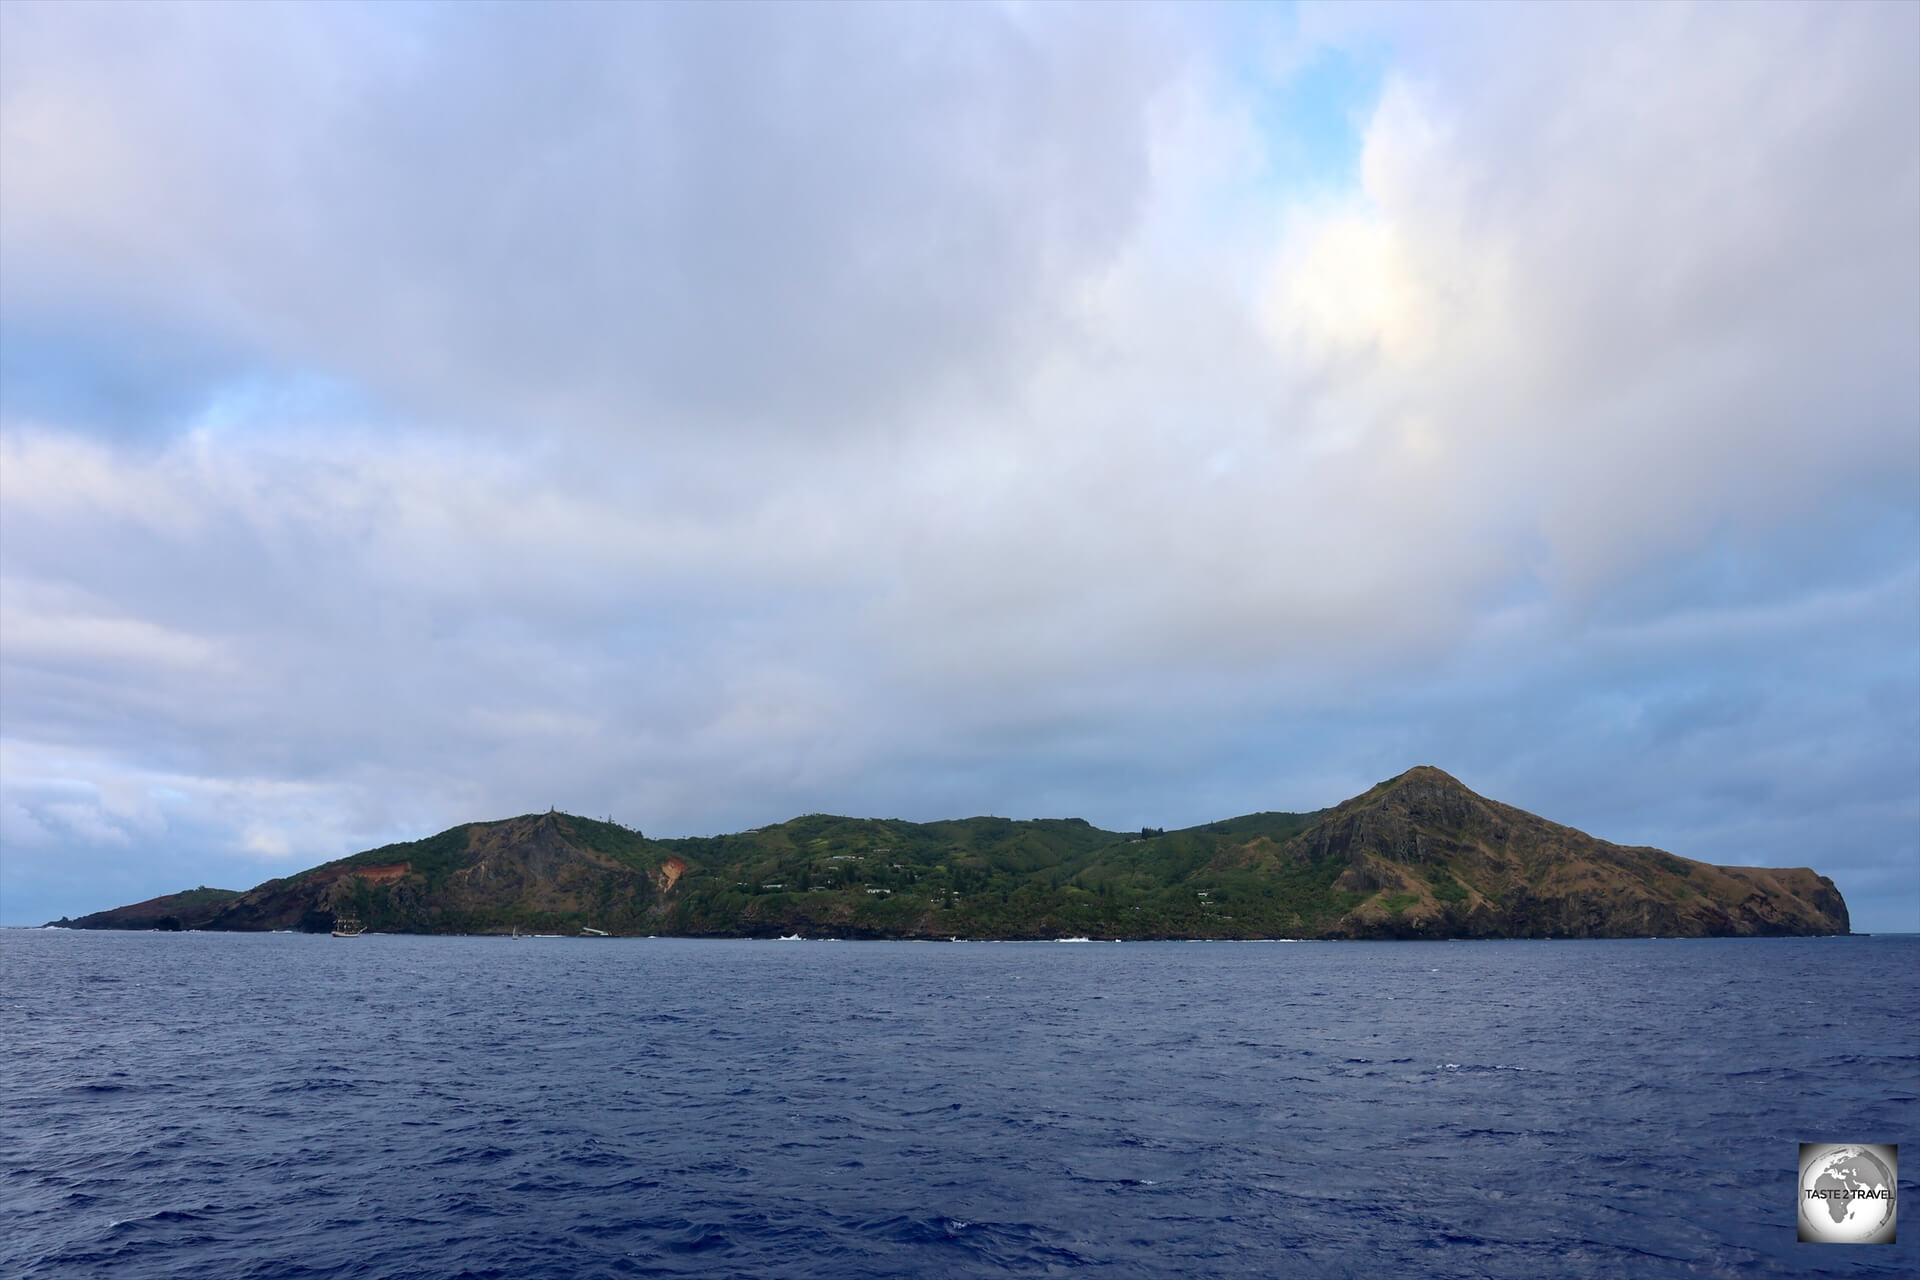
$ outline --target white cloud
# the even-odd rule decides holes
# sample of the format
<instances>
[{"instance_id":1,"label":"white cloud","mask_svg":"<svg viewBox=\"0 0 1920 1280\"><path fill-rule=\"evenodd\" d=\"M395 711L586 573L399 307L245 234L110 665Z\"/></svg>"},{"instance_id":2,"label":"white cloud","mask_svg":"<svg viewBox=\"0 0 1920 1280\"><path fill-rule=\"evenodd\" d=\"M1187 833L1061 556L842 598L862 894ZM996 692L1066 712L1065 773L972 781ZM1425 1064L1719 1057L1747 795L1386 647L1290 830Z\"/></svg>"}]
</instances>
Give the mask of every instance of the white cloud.
<instances>
[{"instance_id":1,"label":"white cloud","mask_svg":"<svg viewBox=\"0 0 1920 1280\"><path fill-rule=\"evenodd\" d=\"M255 824L249 824L241 834L241 847L245 852L269 859L285 859L293 852L291 842L284 832Z\"/></svg>"},{"instance_id":2,"label":"white cloud","mask_svg":"<svg viewBox=\"0 0 1920 1280\"><path fill-rule=\"evenodd\" d=\"M0 644L10 661L32 664L99 664L128 668L135 672L163 678L170 670L200 669L217 675L230 667L216 642L132 617L36 610L31 600L45 594L30 583L0 581L0 590L10 597L6 611L0 614Z\"/></svg>"},{"instance_id":3,"label":"white cloud","mask_svg":"<svg viewBox=\"0 0 1920 1280\"><path fill-rule=\"evenodd\" d=\"M153 5L124 26L93 10L11 14L6 106L9 200L0 229L16 256L10 293L43 308L76 290L232 334L280 358L365 378L427 413L545 431L557 420L611 437L676 429L760 436L829 430L939 394L979 394L1020 365L1019 342L1057 315L1057 290L1099 265L1130 227L1145 176L1137 115L1168 61L1152 13L1098 18L1076 11L879 14L782 10L737 23L720 11L642 7L543 15L509 9L398 13L377 5L210 13Z\"/></svg>"}]
</instances>

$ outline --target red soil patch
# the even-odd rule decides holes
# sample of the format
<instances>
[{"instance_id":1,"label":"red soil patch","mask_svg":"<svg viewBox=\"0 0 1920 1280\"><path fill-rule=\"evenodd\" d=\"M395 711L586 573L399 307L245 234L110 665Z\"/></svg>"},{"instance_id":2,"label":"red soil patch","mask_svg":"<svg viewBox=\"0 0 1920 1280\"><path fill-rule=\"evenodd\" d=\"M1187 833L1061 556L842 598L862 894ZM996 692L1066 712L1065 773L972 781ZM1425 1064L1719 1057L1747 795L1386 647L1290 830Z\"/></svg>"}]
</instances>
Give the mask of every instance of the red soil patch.
<instances>
[{"instance_id":1,"label":"red soil patch","mask_svg":"<svg viewBox=\"0 0 1920 1280\"><path fill-rule=\"evenodd\" d=\"M411 864L407 862L377 866L351 866L327 869L316 873L313 878L314 883L324 884L348 877L358 878L370 884L394 883L403 879L410 873Z\"/></svg>"}]
</instances>

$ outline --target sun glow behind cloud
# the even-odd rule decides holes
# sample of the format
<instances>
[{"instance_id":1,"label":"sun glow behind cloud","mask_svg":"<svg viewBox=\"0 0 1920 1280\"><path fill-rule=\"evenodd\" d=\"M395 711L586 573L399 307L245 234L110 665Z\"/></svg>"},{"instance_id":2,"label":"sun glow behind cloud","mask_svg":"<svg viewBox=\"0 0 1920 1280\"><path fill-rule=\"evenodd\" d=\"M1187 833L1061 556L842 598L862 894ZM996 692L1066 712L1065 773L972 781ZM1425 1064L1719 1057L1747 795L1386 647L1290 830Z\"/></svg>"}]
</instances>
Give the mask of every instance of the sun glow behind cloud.
<instances>
[{"instance_id":1,"label":"sun glow behind cloud","mask_svg":"<svg viewBox=\"0 0 1920 1280\"><path fill-rule=\"evenodd\" d=\"M1118 828L1324 804L1423 758L1549 816L1718 861L1812 864L1914 916L1920 659L1915 647L1920 195L1913 13L1895 7L1508 11L1399 9L809 10L736 22L718 10L140 9L11 5L0 50L0 700L9 923L101 906L90 877L149 888L256 879L261 858L313 860L467 819L562 805L667 832L728 830L801 811L1078 813Z\"/></svg>"}]
</instances>

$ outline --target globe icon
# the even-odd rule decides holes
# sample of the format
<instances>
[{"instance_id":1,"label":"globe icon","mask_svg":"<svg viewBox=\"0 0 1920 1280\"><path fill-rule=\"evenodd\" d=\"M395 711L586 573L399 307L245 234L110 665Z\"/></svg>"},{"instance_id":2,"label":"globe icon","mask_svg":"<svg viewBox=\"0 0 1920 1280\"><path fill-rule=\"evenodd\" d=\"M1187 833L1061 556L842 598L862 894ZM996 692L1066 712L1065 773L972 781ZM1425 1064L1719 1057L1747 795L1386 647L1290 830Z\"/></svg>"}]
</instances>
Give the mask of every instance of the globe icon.
<instances>
[{"instance_id":1,"label":"globe icon","mask_svg":"<svg viewBox=\"0 0 1920 1280\"><path fill-rule=\"evenodd\" d=\"M1896 1207L1897 1181L1889 1148L1829 1144L1804 1148L1799 1186L1800 1239L1832 1243L1872 1243L1892 1241Z\"/></svg>"}]
</instances>

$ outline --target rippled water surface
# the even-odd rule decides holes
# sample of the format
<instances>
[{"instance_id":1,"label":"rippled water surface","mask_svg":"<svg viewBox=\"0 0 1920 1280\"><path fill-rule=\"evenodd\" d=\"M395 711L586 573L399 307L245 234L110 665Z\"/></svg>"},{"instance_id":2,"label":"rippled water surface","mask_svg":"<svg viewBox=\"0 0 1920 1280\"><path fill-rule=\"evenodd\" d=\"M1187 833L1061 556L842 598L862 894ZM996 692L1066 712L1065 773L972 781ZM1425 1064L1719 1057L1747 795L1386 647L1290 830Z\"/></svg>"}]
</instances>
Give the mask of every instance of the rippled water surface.
<instances>
[{"instance_id":1,"label":"rippled water surface","mask_svg":"<svg viewBox=\"0 0 1920 1280\"><path fill-rule=\"evenodd\" d=\"M1684 1276L1920 1273L1920 1215L1891 1248L1796 1244L1793 1199L1798 1141L1897 1142L1920 1169L1920 939L1359 944L892 944L114 934L5 930L0 940L0 1276L434 1277L1043 1275L1095 1270L1106 1276Z\"/></svg>"}]
</instances>

